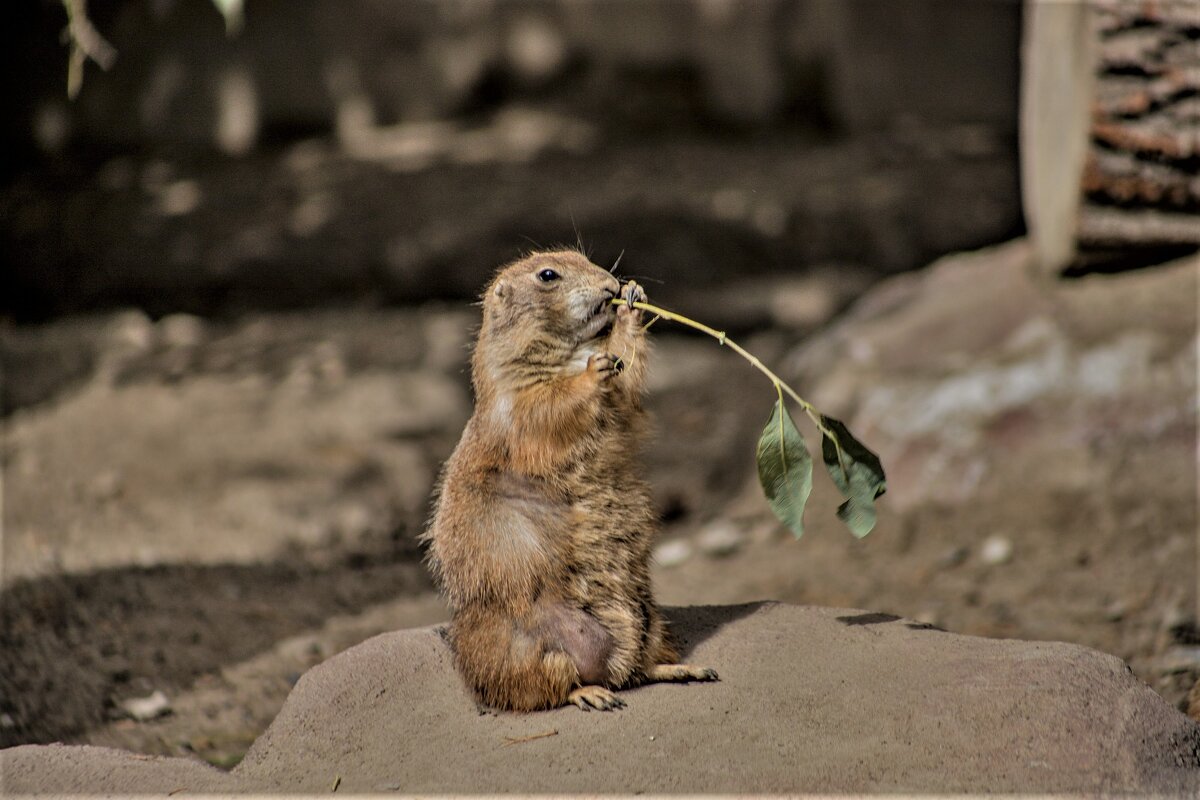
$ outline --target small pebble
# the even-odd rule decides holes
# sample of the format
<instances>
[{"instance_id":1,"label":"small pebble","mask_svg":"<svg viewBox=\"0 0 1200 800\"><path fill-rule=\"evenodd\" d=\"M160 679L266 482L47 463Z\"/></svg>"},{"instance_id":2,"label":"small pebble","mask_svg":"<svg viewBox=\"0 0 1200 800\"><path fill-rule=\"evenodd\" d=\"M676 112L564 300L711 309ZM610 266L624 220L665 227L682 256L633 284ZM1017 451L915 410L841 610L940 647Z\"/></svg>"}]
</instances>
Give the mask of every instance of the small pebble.
<instances>
[{"instance_id":1,"label":"small pebble","mask_svg":"<svg viewBox=\"0 0 1200 800\"><path fill-rule=\"evenodd\" d=\"M692 554L692 547L688 542L681 540L673 540L660 545L654 550L653 560L662 567L669 568L681 564L690 558Z\"/></svg>"},{"instance_id":2,"label":"small pebble","mask_svg":"<svg viewBox=\"0 0 1200 800\"><path fill-rule=\"evenodd\" d=\"M727 521L717 521L707 526L697 537L697 546L701 552L711 556L718 557L730 555L739 549L745 541L745 535L738 527Z\"/></svg>"},{"instance_id":3,"label":"small pebble","mask_svg":"<svg viewBox=\"0 0 1200 800\"><path fill-rule=\"evenodd\" d=\"M1013 553L1013 546L1010 540L1001 536L992 536L984 541L980 551L980 558L985 564L992 565L1005 564L1011 560Z\"/></svg>"},{"instance_id":4,"label":"small pebble","mask_svg":"<svg viewBox=\"0 0 1200 800\"><path fill-rule=\"evenodd\" d=\"M0 715L0 729L10 729L16 727L16 720L10 715L6 713Z\"/></svg>"},{"instance_id":5,"label":"small pebble","mask_svg":"<svg viewBox=\"0 0 1200 800\"><path fill-rule=\"evenodd\" d=\"M1128 605L1122 600L1118 599L1109 604L1105 609L1104 614L1106 621L1115 622L1122 620L1128 612Z\"/></svg>"},{"instance_id":6,"label":"small pebble","mask_svg":"<svg viewBox=\"0 0 1200 800\"><path fill-rule=\"evenodd\" d=\"M147 697L127 699L121 703L121 707L134 719L140 721L148 721L169 713L171 709L170 702L161 690L156 690Z\"/></svg>"},{"instance_id":7,"label":"small pebble","mask_svg":"<svg viewBox=\"0 0 1200 800\"><path fill-rule=\"evenodd\" d=\"M942 568L950 568L962 564L967 558L969 554L969 549L965 546L960 545L948 549L938 556L937 561L937 565Z\"/></svg>"}]
</instances>

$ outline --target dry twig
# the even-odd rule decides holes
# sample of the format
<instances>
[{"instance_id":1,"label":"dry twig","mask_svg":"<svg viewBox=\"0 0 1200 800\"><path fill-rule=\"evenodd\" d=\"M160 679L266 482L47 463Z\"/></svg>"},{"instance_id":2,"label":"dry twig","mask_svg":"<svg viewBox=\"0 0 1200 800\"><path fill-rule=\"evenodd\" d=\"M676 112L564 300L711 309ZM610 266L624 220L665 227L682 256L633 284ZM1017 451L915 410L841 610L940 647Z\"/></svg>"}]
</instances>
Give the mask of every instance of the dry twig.
<instances>
[{"instance_id":1,"label":"dry twig","mask_svg":"<svg viewBox=\"0 0 1200 800\"><path fill-rule=\"evenodd\" d=\"M506 740L503 746L507 746L524 743L557 735L559 730L553 729L548 731L540 733L519 737L505 737Z\"/></svg>"}]
</instances>

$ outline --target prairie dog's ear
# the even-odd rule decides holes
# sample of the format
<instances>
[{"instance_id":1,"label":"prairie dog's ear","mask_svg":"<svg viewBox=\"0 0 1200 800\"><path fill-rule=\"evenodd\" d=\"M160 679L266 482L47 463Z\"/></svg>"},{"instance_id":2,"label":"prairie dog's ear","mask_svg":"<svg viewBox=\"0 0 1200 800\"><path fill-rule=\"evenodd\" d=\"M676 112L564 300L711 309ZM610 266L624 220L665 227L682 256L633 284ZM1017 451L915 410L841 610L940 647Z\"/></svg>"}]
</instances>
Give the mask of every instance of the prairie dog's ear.
<instances>
[{"instance_id":1,"label":"prairie dog's ear","mask_svg":"<svg viewBox=\"0 0 1200 800\"><path fill-rule=\"evenodd\" d=\"M502 280L498 280L495 284L492 293L497 298L502 298L508 293L508 285Z\"/></svg>"}]
</instances>

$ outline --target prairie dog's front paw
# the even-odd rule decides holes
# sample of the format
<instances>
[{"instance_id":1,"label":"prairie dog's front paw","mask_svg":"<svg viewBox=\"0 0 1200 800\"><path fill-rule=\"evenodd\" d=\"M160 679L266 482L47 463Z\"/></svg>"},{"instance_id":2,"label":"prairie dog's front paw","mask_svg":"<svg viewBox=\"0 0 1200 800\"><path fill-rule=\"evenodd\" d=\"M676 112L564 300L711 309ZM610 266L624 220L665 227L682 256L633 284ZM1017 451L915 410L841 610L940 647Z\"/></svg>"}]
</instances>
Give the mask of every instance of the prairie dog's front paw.
<instances>
[{"instance_id":1,"label":"prairie dog's front paw","mask_svg":"<svg viewBox=\"0 0 1200 800\"><path fill-rule=\"evenodd\" d=\"M591 356L588 360L588 373L594 375L602 387L608 385L616 375L620 373L624 365L619 357L606 353L598 353Z\"/></svg>"},{"instance_id":2,"label":"prairie dog's front paw","mask_svg":"<svg viewBox=\"0 0 1200 800\"><path fill-rule=\"evenodd\" d=\"M620 299L624 300L625 304L618 307L617 312L619 317L628 317L636 321L642 317L642 310L633 307L634 302L646 302L647 297L643 288L635 281L631 280L623 285L620 292Z\"/></svg>"}]
</instances>

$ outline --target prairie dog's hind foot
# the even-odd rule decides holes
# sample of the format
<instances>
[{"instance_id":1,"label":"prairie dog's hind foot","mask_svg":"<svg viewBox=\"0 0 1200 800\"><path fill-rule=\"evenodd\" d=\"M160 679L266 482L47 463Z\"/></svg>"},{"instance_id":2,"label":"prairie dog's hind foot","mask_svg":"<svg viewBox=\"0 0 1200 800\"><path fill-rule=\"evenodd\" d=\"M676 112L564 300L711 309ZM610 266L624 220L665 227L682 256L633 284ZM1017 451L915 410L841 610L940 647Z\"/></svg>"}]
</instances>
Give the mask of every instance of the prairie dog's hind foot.
<instances>
[{"instance_id":1,"label":"prairie dog's hind foot","mask_svg":"<svg viewBox=\"0 0 1200 800\"><path fill-rule=\"evenodd\" d=\"M715 681L719 680L718 674L714 669L683 664L659 664L651 667L645 672L646 682L678 682L701 681Z\"/></svg>"},{"instance_id":2,"label":"prairie dog's hind foot","mask_svg":"<svg viewBox=\"0 0 1200 800\"><path fill-rule=\"evenodd\" d=\"M625 707L625 702L618 697L615 693L603 687L595 685L590 685L577 688L568 695L568 701L584 711L589 711L594 708L603 711L607 711Z\"/></svg>"}]
</instances>

